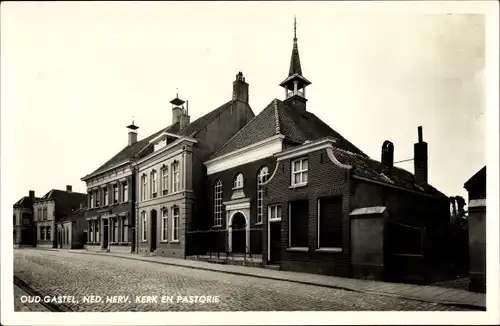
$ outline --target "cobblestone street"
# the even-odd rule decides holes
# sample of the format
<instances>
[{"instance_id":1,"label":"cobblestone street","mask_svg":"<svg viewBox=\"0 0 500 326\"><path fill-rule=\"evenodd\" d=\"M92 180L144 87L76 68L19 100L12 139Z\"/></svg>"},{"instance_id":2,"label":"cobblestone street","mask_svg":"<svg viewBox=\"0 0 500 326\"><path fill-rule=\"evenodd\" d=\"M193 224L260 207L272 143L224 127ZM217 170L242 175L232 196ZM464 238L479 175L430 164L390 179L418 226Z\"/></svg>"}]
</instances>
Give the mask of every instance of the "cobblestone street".
<instances>
[{"instance_id":1,"label":"cobblestone street","mask_svg":"<svg viewBox=\"0 0 500 326\"><path fill-rule=\"evenodd\" d=\"M321 310L334 311L371 310L389 311L468 310L458 307L435 304L386 296L359 293L316 286L305 285L289 282L264 279L144 262L101 255L87 255L64 252L27 249L14 250L14 274L43 296L74 296L77 302L60 303L56 305L63 311L246 311ZM178 296L219 296L217 303L195 303L177 302ZM136 296L158 296L157 302L136 302ZM106 301L106 296L126 296L125 302L111 303ZM100 303L84 302L84 296L98 296L103 299ZM173 302L161 302L161 296L172 296Z\"/></svg>"}]
</instances>

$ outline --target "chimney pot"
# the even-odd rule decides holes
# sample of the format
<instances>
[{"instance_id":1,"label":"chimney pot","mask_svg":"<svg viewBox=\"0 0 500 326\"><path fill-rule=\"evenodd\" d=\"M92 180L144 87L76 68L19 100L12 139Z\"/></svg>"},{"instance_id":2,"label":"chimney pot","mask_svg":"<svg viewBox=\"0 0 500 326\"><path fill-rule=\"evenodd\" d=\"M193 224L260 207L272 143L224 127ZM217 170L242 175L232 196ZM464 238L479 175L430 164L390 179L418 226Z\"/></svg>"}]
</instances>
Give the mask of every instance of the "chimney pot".
<instances>
[{"instance_id":1,"label":"chimney pot","mask_svg":"<svg viewBox=\"0 0 500 326\"><path fill-rule=\"evenodd\" d=\"M236 75L236 79L233 83L233 100L238 100L245 103L249 103L249 86L245 81L245 79L241 71Z\"/></svg>"},{"instance_id":2,"label":"chimney pot","mask_svg":"<svg viewBox=\"0 0 500 326\"><path fill-rule=\"evenodd\" d=\"M67 185L66 187L66 191L68 192L72 192L72 186L71 185Z\"/></svg>"},{"instance_id":3,"label":"chimney pot","mask_svg":"<svg viewBox=\"0 0 500 326\"><path fill-rule=\"evenodd\" d=\"M423 133L422 126L419 126L418 129L418 139L419 143L422 142L423 142Z\"/></svg>"},{"instance_id":4,"label":"chimney pot","mask_svg":"<svg viewBox=\"0 0 500 326\"><path fill-rule=\"evenodd\" d=\"M428 144L423 141L422 128L420 125L418 128L418 143L414 143L414 166L415 184L419 186L426 186L428 183Z\"/></svg>"}]
</instances>

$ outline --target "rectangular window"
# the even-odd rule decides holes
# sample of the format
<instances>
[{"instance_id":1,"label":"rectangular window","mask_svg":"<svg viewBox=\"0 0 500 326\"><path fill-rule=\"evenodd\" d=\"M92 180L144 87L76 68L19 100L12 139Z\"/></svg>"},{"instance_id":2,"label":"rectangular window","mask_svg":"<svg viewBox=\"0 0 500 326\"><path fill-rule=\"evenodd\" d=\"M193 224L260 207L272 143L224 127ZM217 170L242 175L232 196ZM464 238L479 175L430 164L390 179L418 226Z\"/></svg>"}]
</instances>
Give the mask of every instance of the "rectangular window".
<instances>
[{"instance_id":1,"label":"rectangular window","mask_svg":"<svg viewBox=\"0 0 500 326\"><path fill-rule=\"evenodd\" d=\"M168 193L168 167L167 169L166 167L162 169L162 193L163 195L167 195Z\"/></svg>"},{"instance_id":2,"label":"rectangular window","mask_svg":"<svg viewBox=\"0 0 500 326\"><path fill-rule=\"evenodd\" d=\"M122 242L128 242L128 220L126 217L124 220L123 218L122 231Z\"/></svg>"},{"instance_id":3,"label":"rectangular window","mask_svg":"<svg viewBox=\"0 0 500 326\"><path fill-rule=\"evenodd\" d=\"M308 244L308 224L309 216L308 201L303 200L299 201L294 201L290 202L289 211L289 247L300 247L305 248L309 247Z\"/></svg>"},{"instance_id":4,"label":"rectangular window","mask_svg":"<svg viewBox=\"0 0 500 326\"><path fill-rule=\"evenodd\" d=\"M52 227L48 226L46 228L46 240L50 240L49 241L51 240L51 228Z\"/></svg>"},{"instance_id":5,"label":"rectangular window","mask_svg":"<svg viewBox=\"0 0 500 326\"><path fill-rule=\"evenodd\" d=\"M118 186L119 185L115 184L113 186L113 203L115 203L115 204L119 202L119 195Z\"/></svg>"},{"instance_id":6,"label":"rectangular window","mask_svg":"<svg viewBox=\"0 0 500 326\"><path fill-rule=\"evenodd\" d=\"M146 212L142 212L142 241L146 241L147 239L147 216Z\"/></svg>"},{"instance_id":7,"label":"rectangular window","mask_svg":"<svg viewBox=\"0 0 500 326\"><path fill-rule=\"evenodd\" d=\"M95 226L95 240L93 241L97 242L100 242L99 231L99 225L100 221L98 221L100 220L96 221Z\"/></svg>"},{"instance_id":8,"label":"rectangular window","mask_svg":"<svg viewBox=\"0 0 500 326\"><path fill-rule=\"evenodd\" d=\"M177 163L172 164L172 181L173 185L172 186L172 190L173 192L177 192L180 191L180 178L179 167L179 163L175 162Z\"/></svg>"},{"instance_id":9,"label":"rectangular window","mask_svg":"<svg viewBox=\"0 0 500 326\"><path fill-rule=\"evenodd\" d=\"M153 171L151 174L151 188L152 198L156 198L157 196L157 192L158 192L156 176L156 171Z\"/></svg>"},{"instance_id":10,"label":"rectangular window","mask_svg":"<svg viewBox=\"0 0 500 326\"><path fill-rule=\"evenodd\" d=\"M167 209L163 209L162 214L161 228L162 232L162 236L161 241L168 241L168 211Z\"/></svg>"},{"instance_id":11,"label":"rectangular window","mask_svg":"<svg viewBox=\"0 0 500 326\"><path fill-rule=\"evenodd\" d=\"M148 191L147 183L148 183L146 175L143 175L142 180L142 187L141 191L142 195L142 199L143 201L147 200L147 189Z\"/></svg>"},{"instance_id":12,"label":"rectangular window","mask_svg":"<svg viewBox=\"0 0 500 326\"><path fill-rule=\"evenodd\" d=\"M47 207L43 207L43 220L47 220Z\"/></svg>"},{"instance_id":13,"label":"rectangular window","mask_svg":"<svg viewBox=\"0 0 500 326\"><path fill-rule=\"evenodd\" d=\"M91 222L89 222L89 232L88 234L89 242L94 242L93 226L93 223Z\"/></svg>"},{"instance_id":14,"label":"rectangular window","mask_svg":"<svg viewBox=\"0 0 500 326\"><path fill-rule=\"evenodd\" d=\"M308 178L308 160L306 159L300 159L292 161L292 167L291 184L294 185L303 185L307 184Z\"/></svg>"},{"instance_id":15,"label":"rectangular window","mask_svg":"<svg viewBox=\"0 0 500 326\"><path fill-rule=\"evenodd\" d=\"M42 226L38 229L40 230L40 234L39 238L40 240L44 240L45 238L44 227Z\"/></svg>"},{"instance_id":16,"label":"rectangular window","mask_svg":"<svg viewBox=\"0 0 500 326\"><path fill-rule=\"evenodd\" d=\"M172 224L172 241L179 241L179 209L178 207L174 207L173 209Z\"/></svg>"},{"instance_id":17,"label":"rectangular window","mask_svg":"<svg viewBox=\"0 0 500 326\"><path fill-rule=\"evenodd\" d=\"M94 192L90 192L92 193L89 193L89 202L90 200L89 206L90 208L94 208L94 201L95 195L94 197Z\"/></svg>"},{"instance_id":18,"label":"rectangular window","mask_svg":"<svg viewBox=\"0 0 500 326\"><path fill-rule=\"evenodd\" d=\"M104 197L103 200L103 206L107 206L109 203L109 198L108 189L106 186L103 190Z\"/></svg>"},{"instance_id":19,"label":"rectangular window","mask_svg":"<svg viewBox=\"0 0 500 326\"><path fill-rule=\"evenodd\" d=\"M100 207L100 192L98 191L96 191L96 207Z\"/></svg>"},{"instance_id":20,"label":"rectangular window","mask_svg":"<svg viewBox=\"0 0 500 326\"><path fill-rule=\"evenodd\" d=\"M40 207L38 207L37 210L37 220L42 220L42 211Z\"/></svg>"},{"instance_id":21,"label":"rectangular window","mask_svg":"<svg viewBox=\"0 0 500 326\"><path fill-rule=\"evenodd\" d=\"M270 221L280 221L281 219L281 205L270 205L268 211L268 217Z\"/></svg>"},{"instance_id":22,"label":"rectangular window","mask_svg":"<svg viewBox=\"0 0 500 326\"><path fill-rule=\"evenodd\" d=\"M342 199L341 195L336 197L322 198L318 200L318 248L333 248L342 246L342 219L343 215L342 206Z\"/></svg>"},{"instance_id":23,"label":"rectangular window","mask_svg":"<svg viewBox=\"0 0 500 326\"><path fill-rule=\"evenodd\" d=\"M123 184L123 200L121 201L126 202L129 200L128 197L128 184L129 183L125 182Z\"/></svg>"}]
</instances>

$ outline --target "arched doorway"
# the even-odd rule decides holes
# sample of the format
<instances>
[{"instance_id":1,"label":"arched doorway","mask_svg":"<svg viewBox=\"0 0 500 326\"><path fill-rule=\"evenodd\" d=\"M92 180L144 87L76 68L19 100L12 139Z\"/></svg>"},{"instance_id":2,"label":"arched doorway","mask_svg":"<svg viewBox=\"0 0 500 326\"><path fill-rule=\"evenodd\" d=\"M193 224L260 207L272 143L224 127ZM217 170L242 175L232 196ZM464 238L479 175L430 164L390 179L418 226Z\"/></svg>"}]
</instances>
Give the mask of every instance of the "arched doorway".
<instances>
[{"instance_id":1,"label":"arched doorway","mask_svg":"<svg viewBox=\"0 0 500 326\"><path fill-rule=\"evenodd\" d=\"M246 218L242 213L238 212L233 215L232 222L231 227L232 225L232 253L246 253Z\"/></svg>"}]
</instances>

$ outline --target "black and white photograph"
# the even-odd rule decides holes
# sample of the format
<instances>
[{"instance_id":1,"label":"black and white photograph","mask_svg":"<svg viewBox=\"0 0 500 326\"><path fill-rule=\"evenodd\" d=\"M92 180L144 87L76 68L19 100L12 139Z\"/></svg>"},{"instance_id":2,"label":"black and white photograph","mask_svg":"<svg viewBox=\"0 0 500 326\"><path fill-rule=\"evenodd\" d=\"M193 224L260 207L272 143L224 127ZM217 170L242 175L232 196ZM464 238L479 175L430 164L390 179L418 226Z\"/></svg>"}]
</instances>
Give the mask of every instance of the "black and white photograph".
<instances>
[{"instance_id":1,"label":"black and white photograph","mask_svg":"<svg viewBox=\"0 0 500 326\"><path fill-rule=\"evenodd\" d=\"M40 2L5 1L1 7L1 163L2 325L206 325L352 324L499 324L499 320L498 121L498 3L494 1L276 1Z\"/></svg>"}]
</instances>

